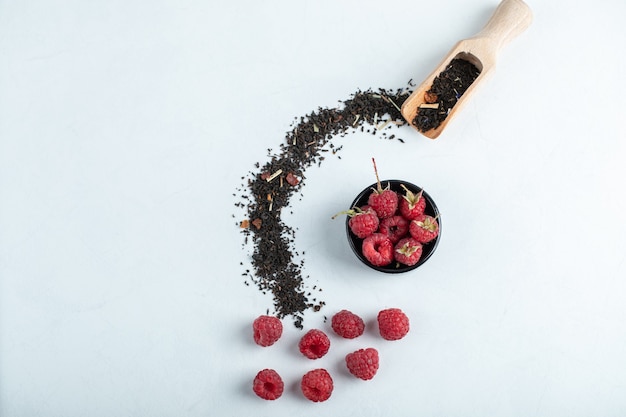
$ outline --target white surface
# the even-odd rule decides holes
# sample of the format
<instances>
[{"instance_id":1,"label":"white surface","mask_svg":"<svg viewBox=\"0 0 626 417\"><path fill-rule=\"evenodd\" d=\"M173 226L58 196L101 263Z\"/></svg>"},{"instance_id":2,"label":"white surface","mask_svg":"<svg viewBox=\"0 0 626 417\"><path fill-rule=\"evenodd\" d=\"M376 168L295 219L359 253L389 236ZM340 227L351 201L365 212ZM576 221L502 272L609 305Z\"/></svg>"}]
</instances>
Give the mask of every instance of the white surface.
<instances>
[{"instance_id":1,"label":"white surface","mask_svg":"<svg viewBox=\"0 0 626 417\"><path fill-rule=\"evenodd\" d=\"M430 141L405 128L396 132L406 143L356 135L335 141L344 145L340 159L329 157L321 167L308 170L302 200L293 200L294 215L284 217L297 230L296 249L306 251L305 273L327 305L320 313L306 313L305 328L328 327L322 318L347 307L369 321L368 334L352 342L334 339L330 355L314 363L301 357L294 348L300 333L285 320L285 335L277 345L263 350L252 343L249 330L252 320L271 306L271 299L243 283L242 266L249 253L235 224L245 215L234 207L233 193L256 162L266 162L267 148L278 149L292 120L319 107L333 106L359 88L399 88L425 77L454 43L479 31L497 3L493 0L316 2L211 2L184 0L86 2L77 0L0 1L0 414L4 417L43 416L286 416L303 415L414 416L623 416L626 412L626 298L624 162L626 158L624 26L624 1L528 1L536 16L533 25L502 52L496 73L437 141ZM423 268L404 276L383 277L355 262L344 239L342 222L330 221L373 176L370 161L375 155L383 178L405 178L426 187L441 209L445 230L438 250ZM298 393L297 380L307 369L326 366L335 377L336 391L327 403L311 404ZM373 381L359 382L343 372L341 360L349 350L373 345L381 352L381 369ZM407 338L393 343L376 338L372 322L379 308L403 307L413 323ZM287 382L286 394L276 402L261 401L250 391L252 377L263 367L275 367Z\"/></svg>"}]
</instances>

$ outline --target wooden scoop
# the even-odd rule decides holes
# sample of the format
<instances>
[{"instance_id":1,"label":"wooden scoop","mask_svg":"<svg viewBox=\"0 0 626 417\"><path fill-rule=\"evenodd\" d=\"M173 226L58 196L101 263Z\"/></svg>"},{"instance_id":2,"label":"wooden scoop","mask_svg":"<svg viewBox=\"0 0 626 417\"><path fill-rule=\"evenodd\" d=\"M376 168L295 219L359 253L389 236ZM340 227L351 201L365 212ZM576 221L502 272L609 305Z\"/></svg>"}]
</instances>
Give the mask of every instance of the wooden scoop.
<instances>
[{"instance_id":1,"label":"wooden scoop","mask_svg":"<svg viewBox=\"0 0 626 417\"><path fill-rule=\"evenodd\" d=\"M495 68L497 54L502 47L525 30L532 21L532 13L529 7L521 0L503 0L496 9L490 19L481 31L473 37L458 42L445 57L440 64L414 91L403 104L401 111L403 116L410 125L417 129L413 122L418 111L418 107L425 104L424 93L430 89L434 80L446 67L452 59L459 58L468 61L477 67L480 72L478 76L456 103L449 111L448 115L438 127L420 133L431 139L437 138L455 115L469 99L477 88Z\"/></svg>"}]
</instances>

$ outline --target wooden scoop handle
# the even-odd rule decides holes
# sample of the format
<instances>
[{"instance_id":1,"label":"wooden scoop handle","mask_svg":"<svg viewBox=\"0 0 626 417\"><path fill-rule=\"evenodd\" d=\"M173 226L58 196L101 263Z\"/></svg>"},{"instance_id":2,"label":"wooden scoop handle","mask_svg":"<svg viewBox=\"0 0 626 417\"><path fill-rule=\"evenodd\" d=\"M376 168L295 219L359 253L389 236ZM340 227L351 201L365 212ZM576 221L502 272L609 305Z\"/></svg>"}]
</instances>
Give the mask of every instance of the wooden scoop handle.
<instances>
[{"instance_id":1,"label":"wooden scoop handle","mask_svg":"<svg viewBox=\"0 0 626 417\"><path fill-rule=\"evenodd\" d=\"M524 31L531 24L533 17L531 9L521 0L503 0L498 6L489 20L483 28L474 38L488 38L493 41L496 49L500 49Z\"/></svg>"}]
</instances>

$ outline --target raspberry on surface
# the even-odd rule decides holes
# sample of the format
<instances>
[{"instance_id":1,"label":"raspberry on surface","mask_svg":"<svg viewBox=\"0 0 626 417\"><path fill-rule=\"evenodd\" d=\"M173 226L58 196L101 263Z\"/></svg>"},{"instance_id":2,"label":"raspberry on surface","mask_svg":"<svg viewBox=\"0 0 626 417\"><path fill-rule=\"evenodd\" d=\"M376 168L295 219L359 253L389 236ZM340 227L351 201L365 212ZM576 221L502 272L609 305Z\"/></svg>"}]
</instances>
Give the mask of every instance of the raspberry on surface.
<instances>
[{"instance_id":1,"label":"raspberry on surface","mask_svg":"<svg viewBox=\"0 0 626 417\"><path fill-rule=\"evenodd\" d=\"M346 366L351 374L363 380L371 380L375 375L379 367L379 358L378 351L373 348L368 348L364 349L360 349L354 352L347 354L345 358Z\"/></svg>"},{"instance_id":2,"label":"raspberry on surface","mask_svg":"<svg viewBox=\"0 0 626 417\"><path fill-rule=\"evenodd\" d=\"M306 398L314 402L322 402L328 400L332 393L334 387L332 378L326 369L318 368L310 371L303 375L301 382L301 390Z\"/></svg>"},{"instance_id":3,"label":"raspberry on surface","mask_svg":"<svg viewBox=\"0 0 626 417\"><path fill-rule=\"evenodd\" d=\"M344 338L351 339L358 337L364 333L365 325L361 317L347 310L341 310L332 317L331 322L331 326L335 333Z\"/></svg>"},{"instance_id":4,"label":"raspberry on surface","mask_svg":"<svg viewBox=\"0 0 626 417\"><path fill-rule=\"evenodd\" d=\"M260 397L266 400L275 400L282 395L284 388L284 384L279 374L274 369L264 369L257 374L253 381L253 392Z\"/></svg>"},{"instance_id":5,"label":"raspberry on surface","mask_svg":"<svg viewBox=\"0 0 626 417\"><path fill-rule=\"evenodd\" d=\"M375 233L365 238L362 244L362 254L373 266L385 266L390 264L394 260L393 249L394 251L394 246L390 239L385 235L381 233Z\"/></svg>"},{"instance_id":6,"label":"raspberry on surface","mask_svg":"<svg viewBox=\"0 0 626 417\"><path fill-rule=\"evenodd\" d=\"M277 317L266 315L262 315L253 321L253 337L256 344L265 347L270 346L280 339L283 329L282 322Z\"/></svg>"},{"instance_id":7,"label":"raspberry on surface","mask_svg":"<svg viewBox=\"0 0 626 417\"><path fill-rule=\"evenodd\" d=\"M313 329L308 331L305 335L303 335L299 342L299 350L304 356L310 359L318 359L324 356L328 351L330 347L330 340L326 334L322 331L317 329Z\"/></svg>"},{"instance_id":8,"label":"raspberry on surface","mask_svg":"<svg viewBox=\"0 0 626 417\"><path fill-rule=\"evenodd\" d=\"M402 339L409 331L410 327L409 320L405 313L400 308L388 308L380 311L377 318L380 334L383 339L392 341Z\"/></svg>"}]
</instances>

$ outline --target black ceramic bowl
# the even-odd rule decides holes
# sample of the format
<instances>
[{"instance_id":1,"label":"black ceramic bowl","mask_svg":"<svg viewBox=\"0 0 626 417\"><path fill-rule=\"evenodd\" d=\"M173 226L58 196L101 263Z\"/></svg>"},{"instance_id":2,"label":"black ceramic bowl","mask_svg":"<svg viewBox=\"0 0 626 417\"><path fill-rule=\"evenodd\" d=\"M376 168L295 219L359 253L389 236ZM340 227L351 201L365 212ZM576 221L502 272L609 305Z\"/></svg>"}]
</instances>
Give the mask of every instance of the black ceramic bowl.
<instances>
[{"instance_id":1,"label":"black ceramic bowl","mask_svg":"<svg viewBox=\"0 0 626 417\"><path fill-rule=\"evenodd\" d=\"M388 273L400 273L414 270L426 262L433 254L439 242L441 234L441 217L438 209L431 197L426 191L421 191L426 203L425 214L436 217L439 225L439 232L437 237L432 241L423 245L422 255L420 259L415 265L407 266L394 261L390 265L382 267L372 265L362 254L362 245L363 239L359 238L351 232L349 225L349 216L346 220L346 230L349 243L356 256L366 265L378 271ZM398 180L386 180L381 182L382 187L386 188L388 183L390 188L401 196L406 192L401 186L402 184L414 193L419 193L422 189L415 185L406 181ZM368 198L373 189L378 188L376 183L369 186L359 193L353 202L350 208L363 206L367 204Z\"/></svg>"}]
</instances>

